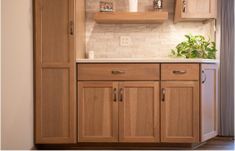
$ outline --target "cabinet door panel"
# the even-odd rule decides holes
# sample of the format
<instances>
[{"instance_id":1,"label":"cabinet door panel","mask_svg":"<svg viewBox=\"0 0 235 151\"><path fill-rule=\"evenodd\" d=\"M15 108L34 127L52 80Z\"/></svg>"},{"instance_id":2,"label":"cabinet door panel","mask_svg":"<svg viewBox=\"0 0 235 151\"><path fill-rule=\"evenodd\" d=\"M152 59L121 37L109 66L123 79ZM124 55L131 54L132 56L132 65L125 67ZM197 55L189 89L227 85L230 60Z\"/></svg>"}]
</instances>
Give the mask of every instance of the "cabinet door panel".
<instances>
[{"instance_id":1,"label":"cabinet door panel","mask_svg":"<svg viewBox=\"0 0 235 151\"><path fill-rule=\"evenodd\" d=\"M191 143L199 141L199 91L198 82L194 82L188 81L190 82L162 82L161 86L163 95L162 93L161 108L161 142L178 142Z\"/></svg>"},{"instance_id":2,"label":"cabinet door panel","mask_svg":"<svg viewBox=\"0 0 235 151\"><path fill-rule=\"evenodd\" d=\"M118 117L117 113L118 107L118 103L115 97L114 90L115 88L117 91L117 84L110 82L79 82L78 84L79 118L79 142L116 142L118 139Z\"/></svg>"},{"instance_id":3,"label":"cabinet door panel","mask_svg":"<svg viewBox=\"0 0 235 151\"><path fill-rule=\"evenodd\" d=\"M124 95L119 97L119 101L121 101L119 104L119 141L124 142L159 142L159 82L124 82L119 85L120 92Z\"/></svg>"},{"instance_id":4,"label":"cabinet door panel","mask_svg":"<svg viewBox=\"0 0 235 151\"><path fill-rule=\"evenodd\" d=\"M203 64L202 67L202 72L201 91L201 137L201 141L205 141L216 136L217 136L218 132L218 87L218 69L217 65Z\"/></svg>"},{"instance_id":5,"label":"cabinet door panel","mask_svg":"<svg viewBox=\"0 0 235 151\"><path fill-rule=\"evenodd\" d=\"M74 0L36 0L35 3L35 72L35 111L35 144L53 144L76 143L76 100L75 85L76 87L75 78L75 60L74 39L74 35L70 35L68 32L68 26L70 21L74 21Z\"/></svg>"},{"instance_id":6,"label":"cabinet door panel","mask_svg":"<svg viewBox=\"0 0 235 151\"><path fill-rule=\"evenodd\" d=\"M185 12L183 12L182 16L185 18L216 18L217 4L217 0L185 0L186 7ZM182 4L182 9L183 7L183 2Z\"/></svg>"}]
</instances>

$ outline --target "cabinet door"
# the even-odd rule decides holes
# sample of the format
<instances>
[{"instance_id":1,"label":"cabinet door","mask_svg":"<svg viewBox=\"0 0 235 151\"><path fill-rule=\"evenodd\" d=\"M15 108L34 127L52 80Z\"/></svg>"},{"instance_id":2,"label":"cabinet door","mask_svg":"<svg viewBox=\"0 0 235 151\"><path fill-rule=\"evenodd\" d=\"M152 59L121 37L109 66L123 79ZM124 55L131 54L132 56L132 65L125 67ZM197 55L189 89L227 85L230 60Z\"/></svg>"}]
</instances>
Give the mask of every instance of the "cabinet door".
<instances>
[{"instance_id":1,"label":"cabinet door","mask_svg":"<svg viewBox=\"0 0 235 151\"><path fill-rule=\"evenodd\" d=\"M122 142L159 142L159 114L159 82L122 82L119 86L119 141Z\"/></svg>"},{"instance_id":2,"label":"cabinet door","mask_svg":"<svg viewBox=\"0 0 235 151\"><path fill-rule=\"evenodd\" d=\"M218 65L216 64L202 64L201 68L202 72L201 85L201 104L200 102L201 108L201 141L205 141L216 136L217 136L218 132Z\"/></svg>"},{"instance_id":3,"label":"cabinet door","mask_svg":"<svg viewBox=\"0 0 235 151\"><path fill-rule=\"evenodd\" d=\"M199 85L199 81L191 81L167 82L161 82L161 89L162 93L161 100L161 142L192 143L199 142Z\"/></svg>"},{"instance_id":4,"label":"cabinet door","mask_svg":"<svg viewBox=\"0 0 235 151\"><path fill-rule=\"evenodd\" d=\"M204 18L216 18L217 6L217 0L181 0L182 8L182 17L185 18L193 18L197 19Z\"/></svg>"},{"instance_id":5,"label":"cabinet door","mask_svg":"<svg viewBox=\"0 0 235 151\"><path fill-rule=\"evenodd\" d=\"M74 21L74 0L35 0L35 73L35 111L35 133L35 144L42 144L76 143L76 96L75 89L76 85L75 78L75 61L74 38L73 32L68 32L70 23Z\"/></svg>"},{"instance_id":6,"label":"cabinet door","mask_svg":"<svg viewBox=\"0 0 235 151\"><path fill-rule=\"evenodd\" d=\"M78 82L78 91L79 113L78 111L79 117L79 128L78 126L79 131L78 136L79 134L78 142L118 142L118 111L117 92L118 88L117 87L117 83L107 82Z\"/></svg>"}]
</instances>

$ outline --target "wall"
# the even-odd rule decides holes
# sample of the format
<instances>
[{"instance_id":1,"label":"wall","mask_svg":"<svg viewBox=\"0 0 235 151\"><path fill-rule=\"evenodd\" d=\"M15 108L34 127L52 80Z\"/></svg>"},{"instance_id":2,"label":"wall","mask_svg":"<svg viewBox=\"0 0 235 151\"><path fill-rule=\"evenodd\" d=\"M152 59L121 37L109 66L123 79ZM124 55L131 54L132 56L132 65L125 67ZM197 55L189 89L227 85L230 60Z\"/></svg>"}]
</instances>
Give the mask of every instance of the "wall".
<instances>
[{"instance_id":1,"label":"wall","mask_svg":"<svg viewBox=\"0 0 235 151\"><path fill-rule=\"evenodd\" d=\"M1 44L1 35L0 38L0 136L1 134L1 106L2 102L1 104L2 100L1 97L2 99L1 90L1 85L2 87L1 80L1 51L2 53ZM0 2L0 36L1 34L1 0ZM1 135L0 137L0 151L1 149Z\"/></svg>"},{"instance_id":2,"label":"wall","mask_svg":"<svg viewBox=\"0 0 235 151\"><path fill-rule=\"evenodd\" d=\"M2 48L3 48L2 55L2 121L2 149L31 149L33 146L33 49L32 4L32 0L2 0Z\"/></svg>"},{"instance_id":3,"label":"wall","mask_svg":"<svg viewBox=\"0 0 235 151\"><path fill-rule=\"evenodd\" d=\"M173 21L174 4L175 0L165 0L163 4L164 8L169 11L169 20L162 24L157 24L149 25L151 24L137 25L108 25L96 24L93 19L93 16L95 12L99 11L99 0L86 0L86 12L87 16L86 21L86 51L95 51L95 56L99 58L112 57L110 58L129 57L168 57L171 49L175 47L178 43L184 40L184 35L189 33L196 34L201 34L212 39L215 37L214 32L214 21L205 23L199 22L194 22L180 23L174 24ZM152 9L152 0L139 0L139 11L144 11ZM117 11L124 11L128 10L128 0L117 0L115 4ZM119 43L120 36L130 36L132 40L132 45L125 47L120 46L120 41Z\"/></svg>"}]
</instances>

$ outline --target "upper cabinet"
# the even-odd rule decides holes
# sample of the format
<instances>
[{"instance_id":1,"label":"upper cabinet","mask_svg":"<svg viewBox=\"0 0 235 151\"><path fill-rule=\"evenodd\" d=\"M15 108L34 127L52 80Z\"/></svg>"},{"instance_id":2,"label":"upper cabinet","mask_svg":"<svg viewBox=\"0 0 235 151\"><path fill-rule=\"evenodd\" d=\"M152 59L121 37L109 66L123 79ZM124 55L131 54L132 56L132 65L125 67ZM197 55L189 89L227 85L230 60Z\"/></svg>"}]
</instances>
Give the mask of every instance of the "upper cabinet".
<instances>
[{"instance_id":1,"label":"upper cabinet","mask_svg":"<svg viewBox=\"0 0 235 151\"><path fill-rule=\"evenodd\" d=\"M217 16L217 0L176 0L175 17L174 21L176 22L183 21L201 21L209 19L215 19Z\"/></svg>"}]
</instances>

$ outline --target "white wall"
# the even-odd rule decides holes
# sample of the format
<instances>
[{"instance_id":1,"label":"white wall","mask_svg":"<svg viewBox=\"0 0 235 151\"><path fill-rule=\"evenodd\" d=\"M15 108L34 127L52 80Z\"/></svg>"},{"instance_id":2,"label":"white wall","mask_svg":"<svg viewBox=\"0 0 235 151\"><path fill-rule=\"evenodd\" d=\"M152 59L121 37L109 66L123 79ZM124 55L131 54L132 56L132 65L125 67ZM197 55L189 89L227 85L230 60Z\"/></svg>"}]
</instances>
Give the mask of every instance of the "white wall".
<instances>
[{"instance_id":1,"label":"white wall","mask_svg":"<svg viewBox=\"0 0 235 151\"><path fill-rule=\"evenodd\" d=\"M33 49L32 4L32 0L1 0L2 2L2 61L2 135L2 149L31 149L33 146Z\"/></svg>"}]
</instances>

